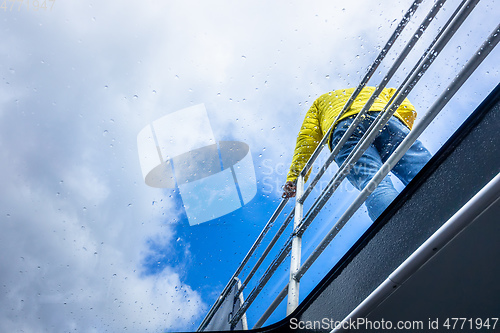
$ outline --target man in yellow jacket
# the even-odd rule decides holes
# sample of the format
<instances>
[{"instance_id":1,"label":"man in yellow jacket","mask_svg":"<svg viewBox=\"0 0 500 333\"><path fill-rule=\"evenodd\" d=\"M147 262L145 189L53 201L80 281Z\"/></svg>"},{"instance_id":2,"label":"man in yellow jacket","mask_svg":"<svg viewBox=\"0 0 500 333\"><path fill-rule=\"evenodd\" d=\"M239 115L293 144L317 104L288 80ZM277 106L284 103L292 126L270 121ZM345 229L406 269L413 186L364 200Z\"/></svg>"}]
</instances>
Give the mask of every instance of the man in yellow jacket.
<instances>
[{"instance_id":1,"label":"man in yellow jacket","mask_svg":"<svg viewBox=\"0 0 500 333\"><path fill-rule=\"evenodd\" d=\"M355 89L353 88L332 91L317 98L308 111L299 132L293 158L284 188L283 197L295 197L295 182L299 174L323 137L327 132ZM368 183L383 164L411 130L416 116L415 108L406 98L388 123L352 169L347 177L353 186L361 191ZM385 88L375 101L352 135L343 146L335 158L336 163L340 166L345 160L374 120L379 112L383 110L396 90L392 88ZM431 157L427 149L417 140L391 171L406 185L412 179ZM337 143L371 96L375 89L374 87L365 87L355 100L349 110L342 115L335 126L327 143L331 151ZM375 220L398 194L390 179L386 177L367 199L365 203L371 220Z\"/></svg>"}]
</instances>

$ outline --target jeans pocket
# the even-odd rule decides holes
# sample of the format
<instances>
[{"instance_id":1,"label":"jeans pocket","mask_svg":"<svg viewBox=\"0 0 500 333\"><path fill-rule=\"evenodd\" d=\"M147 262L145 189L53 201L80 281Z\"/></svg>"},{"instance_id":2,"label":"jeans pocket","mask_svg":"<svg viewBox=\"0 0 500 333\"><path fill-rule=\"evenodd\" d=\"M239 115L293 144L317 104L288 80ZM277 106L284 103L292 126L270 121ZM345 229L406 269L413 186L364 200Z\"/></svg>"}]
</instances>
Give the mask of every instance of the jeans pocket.
<instances>
[{"instance_id":1,"label":"jeans pocket","mask_svg":"<svg viewBox=\"0 0 500 333\"><path fill-rule=\"evenodd\" d=\"M330 143L330 149L333 150L333 149L337 144L345 133L353 121L353 117L349 117L340 121L335 127L332 133Z\"/></svg>"}]
</instances>

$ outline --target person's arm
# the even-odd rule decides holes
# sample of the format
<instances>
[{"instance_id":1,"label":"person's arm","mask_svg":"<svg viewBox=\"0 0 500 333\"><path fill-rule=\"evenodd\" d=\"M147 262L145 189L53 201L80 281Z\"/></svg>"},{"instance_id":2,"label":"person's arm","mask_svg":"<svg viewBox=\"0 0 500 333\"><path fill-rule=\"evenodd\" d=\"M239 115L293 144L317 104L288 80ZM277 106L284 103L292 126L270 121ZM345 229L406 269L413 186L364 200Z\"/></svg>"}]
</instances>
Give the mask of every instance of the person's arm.
<instances>
[{"instance_id":1,"label":"person's arm","mask_svg":"<svg viewBox=\"0 0 500 333\"><path fill-rule=\"evenodd\" d=\"M289 181L287 181L283 187L283 191L282 198L288 198L295 197L296 193L296 187L295 182Z\"/></svg>"},{"instance_id":2,"label":"person's arm","mask_svg":"<svg viewBox=\"0 0 500 333\"><path fill-rule=\"evenodd\" d=\"M286 182L283 188L283 198L295 197L295 184L299 174L309 159L321 140L323 135L320 125L320 120L318 107L318 103L315 101L306 114L298 135L290 169L288 173Z\"/></svg>"}]
</instances>

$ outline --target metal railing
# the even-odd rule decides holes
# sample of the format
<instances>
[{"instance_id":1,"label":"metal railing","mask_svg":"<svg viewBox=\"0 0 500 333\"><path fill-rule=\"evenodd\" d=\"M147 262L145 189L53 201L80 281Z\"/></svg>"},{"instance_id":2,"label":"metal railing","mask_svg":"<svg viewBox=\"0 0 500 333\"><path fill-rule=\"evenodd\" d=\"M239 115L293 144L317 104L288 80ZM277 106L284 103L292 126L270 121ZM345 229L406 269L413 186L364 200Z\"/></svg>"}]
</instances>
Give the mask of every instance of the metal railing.
<instances>
[{"instance_id":1,"label":"metal railing","mask_svg":"<svg viewBox=\"0 0 500 333\"><path fill-rule=\"evenodd\" d=\"M369 99L340 140L336 145L307 188L305 188L305 178L327 142L337 121L350 107L361 91L367 84L423 0L415 0L402 19L384 47L365 75L300 173L296 183L296 194L295 207L288 215L244 280L234 297L235 301L247 286L286 229L292 219L294 220L292 231L269 266L249 293L237 312L230 319L231 327L235 326L245 313L277 269L291 253L290 272L289 283L285 286L256 323L253 328L261 327L288 294L287 315L293 312L298 305L300 280L315 261L383 179L403 156L415 141L495 46L500 39L500 24L490 35L411 131L342 215L301 266L301 239L303 234L350 171L396 111L480 0L463 0L458 6L398 88L385 108L378 115L359 142L304 215L304 202L361 120L416 44L446 0L437 0L412 37L405 46ZM227 297L235 282L286 206L288 199L284 198L280 203L245 257L200 325L197 331L203 331Z\"/></svg>"}]
</instances>

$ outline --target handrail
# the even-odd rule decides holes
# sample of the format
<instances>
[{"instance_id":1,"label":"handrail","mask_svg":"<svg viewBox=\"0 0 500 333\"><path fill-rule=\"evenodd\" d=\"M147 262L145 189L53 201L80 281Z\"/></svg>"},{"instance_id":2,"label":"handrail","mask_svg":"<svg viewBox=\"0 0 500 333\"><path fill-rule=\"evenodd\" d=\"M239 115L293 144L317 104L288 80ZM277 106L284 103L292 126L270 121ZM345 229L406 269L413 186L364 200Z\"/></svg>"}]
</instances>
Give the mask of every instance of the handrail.
<instances>
[{"instance_id":1,"label":"handrail","mask_svg":"<svg viewBox=\"0 0 500 333\"><path fill-rule=\"evenodd\" d=\"M198 332L204 330L208 324L222 304L224 299L226 298L234 284L236 280L235 279L241 272L255 251L262 241L264 237L270 229L279 215L282 211L288 201L288 198L284 198L279 205L269 220L245 257L231 278L219 297L211 308L202 322L198 328Z\"/></svg>"},{"instance_id":2,"label":"handrail","mask_svg":"<svg viewBox=\"0 0 500 333\"><path fill-rule=\"evenodd\" d=\"M414 86L420 79L440 52L456 31L456 30L470 13L479 0L468 0L453 19L449 26L445 30L430 52L428 53L423 61L419 63L417 70L409 75L403 86L390 105L386 106L369 128L346 159L330 182L309 210L303 221L303 225L306 226L316 217L320 210L328 200L344 178L346 177L352 167L357 161L389 120ZM299 232L306 230L301 226Z\"/></svg>"},{"instance_id":3,"label":"handrail","mask_svg":"<svg viewBox=\"0 0 500 333\"><path fill-rule=\"evenodd\" d=\"M336 123L343 114L349 109L356 98L372 77L378 67L398 38L423 0L415 0L407 11L391 36L373 63L373 64L368 67L367 72L338 115L322 139L302 170L301 173L304 177L306 175L310 168L321 152L333 129Z\"/></svg>"},{"instance_id":4,"label":"handrail","mask_svg":"<svg viewBox=\"0 0 500 333\"><path fill-rule=\"evenodd\" d=\"M288 291L288 288L289 284L287 284L278 295L275 299L266 310L256 323L253 328L253 329L260 328L270 316L283 300L286 296Z\"/></svg>"},{"instance_id":5,"label":"handrail","mask_svg":"<svg viewBox=\"0 0 500 333\"><path fill-rule=\"evenodd\" d=\"M406 45L403 50L380 83L376 88L365 105L356 116L351 124L339 141L333 149L330 155L311 182L300 200L304 202L314 187L338 154L341 148L349 138L364 116L372 106L375 100L381 93L402 63L433 19L446 0L436 2L428 14L424 19L414 35ZM421 59L422 60L433 46L438 37L437 36L426 51ZM461 4L452 16L455 15L458 10L464 4L466 0L463 0ZM392 102L397 93L397 91L389 101L389 105ZM417 63L411 72L415 71L419 63ZM445 26L449 25L450 19ZM331 125L334 126L335 122Z\"/></svg>"},{"instance_id":6,"label":"handrail","mask_svg":"<svg viewBox=\"0 0 500 333\"><path fill-rule=\"evenodd\" d=\"M299 301L299 297L300 281L294 277L301 264L301 259L302 237L294 233L292 233L291 253L288 292L286 315L288 315L292 313L298 305ZM305 180L305 176L301 173L298 177L296 184L296 199L294 211L295 212L293 230L295 230L300 225L303 218L303 203L301 200L304 190Z\"/></svg>"},{"instance_id":7,"label":"handrail","mask_svg":"<svg viewBox=\"0 0 500 333\"><path fill-rule=\"evenodd\" d=\"M374 121L371 128L366 133L343 164L339 168L339 170L325 189L310 209L303 220L301 225L294 230L294 234L302 234L307 228L322 207L330 197L343 179L348 175L348 167L354 165L364 152L397 109L407 95L422 76L461 24L472 10L479 0L468 0L467 3L463 2L460 10L455 11L456 16L451 18L437 41L432 42L433 46L431 50L423 60L419 60L418 65L414 67L416 70L408 75L403 87L398 90L404 91L397 95L393 102L380 113L379 121ZM325 238L296 273L296 278L300 279L311 265L326 247L333 237L327 236L335 236L353 214L355 210L350 207L348 211L350 215L346 218L345 213ZM370 191L356 208L357 210L372 191ZM383 167L387 174L391 170ZM367 185L365 194L369 190ZM373 190L376 186L369 186ZM383 177L377 181L379 182L384 178Z\"/></svg>"},{"instance_id":8,"label":"handrail","mask_svg":"<svg viewBox=\"0 0 500 333\"><path fill-rule=\"evenodd\" d=\"M305 190L298 184L296 204L299 214L293 209L236 292L235 300L249 283L292 219L295 219L293 231L280 250L231 320L232 328L241 319L275 271L292 251L292 243L296 242L300 243L300 238L360 157L373 141L432 63L480 0L463 0L420 58L385 107L380 113L322 192L302 218L302 205L305 200L331 163L343 144L358 125L361 116L366 113L387 84L446 0L438 0L434 5L415 33L363 107L345 134L337 144L311 183ZM289 303L291 295L295 293L296 300L291 300L291 307L287 312L294 309L298 303L298 283L308 269L381 181L389 172L472 73L498 43L500 32L500 25L483 44L478 52L471 58L446 90L416 125L354 201L347 209L309 257L300 266L300 245L294 254L298 259L295 264L295 270L291 269L290 281L282 290L257 322L253 328L261 327L289 292ZM357 96L366 85L380 63L404 28L422 0L416 0L406 13L389 40L373 64L368 68L367 73L333 123L313 154L299 174L299 179L303 180L322 150L339 118L347 111ZM200 325L198 331L204 330L234 286L234 281L243 270L288 202L286 198L282 200L232 277Z\"/></svg>"},{"instance_id":9,"label":"handrail","mask_svg":"<svg viewBox=\"0 0 500 333\"><path fill-rule=\"evenodd\" d=\"M353 214L360 207L375 188L396 164L418 137L448 102L465 81L490 52L498 42L500 25L495 31L481 47L475 55L462 70L458 76L433 105L422 119L406 137L381 168L358 196L355 200L316 248L304 263L297 273L298 278L303 276L308 269ZM472 0L477 3L478 0Z\"/></svg>"},{"instance_id":10,"label":"handrail","mask_svg":"<svg viewBox=\"0 0 500 333\"><path fill-rule=\"evenodd\" d=\"M367 189L372 188L382 179L386 176L389 170L395 165L417 138L428 126L437 115L444 107L472 73L487 56L498 43L500 39L500 24L481 46L476 53L467 63L461 71L445 90L438 99L430 108L428 112L415 127L400 145L393 153L379 173L374 176L372 182L367 185ZM282 300L282 295L288 287L288 284L285 288L271 304L269 308L256 323L254 328L259 328L267 320L270 315L276 308ZM361 205L369 194L368 190L363 193L360 193L359 198L352 204L357 206L354 211ZM302 276L305 272L298 271L298 275ZM342 216L339 220L343 220ZM308 263L304 263L306 266Z\"/></svg>"},{"instance_id":11,"label":"handrail","mask_svg":"<svg viewBox=\"0 0 500 333\"><path fill-rule=\"evenodd\" d=\"M307 173L308 170L321 151L328 137L334 126L335 122L350 106L359 93L366 85L378 66L399 36L411 17L422 1L420 0L414 2L410 8L406 13L393 34L389 39L372 66L370 66L366 75L353 93L332 125L327 133L322 139L315 151L302 170L299 177ZM283 261L290 252L292 239L288 239L282 249L282 251L269 267L274 269L268 269L263 276L257 285L249 294L245 303L234 316L232 321L233 325L238 321L238 317L243 314L256 297L266 282L267 282L274 271ZM434 11L430 17L434 17L435 13ZM435 8L439 8L438 6L434 6L432 12ZM413 38L412 40L414 43L417 39ZM300 197L296 200L300 202ZM440 3L445 1L446 0L441 0Z\"/></svg>"},{"instance_id":12,"label":"handrail","mask_svg":"<svg viewBox=\"0 0 500 333\"><path fill-rule=\"evenodd\" d=\"M270 251L281 236L285 230L291 220L294 216L293 210L292 213L286 218L284 223L282 224L280 228L276 233L260 257L257 262L254 266L251 271L246 278L241 287L236 294L236 296L239 295L248 283L267 256Z\"/></svg>"},{"instance_id":13,"label":"handrail","mask_svg":"<svg viewBox=\"0 0 500 333\"><path fill-rule=\"evenodd\" d=\"M272 268L267 270L254 288L248 296L246 302L239 310L233 318L233 326L238 321L238 317L243 314L262 289L264 284L267 283L275 269L281 264L292 249L292 242L295 235L300 237L307 227L312 221L310 218L307 222L305 217L296 229L294 227L294 231L282 248L282 250L269 267ZM436 13L435 9L439 9L444 1L439 1L431 10L431 13L426 17L428 20L433 18ZM408 46L412 47L420 35L416 32L417 38L412 38ZM425 29L427 25L424 20L420 28ZM306 164L299 177L303 177L304 172L307 168ZM391 40L387 43L392 45L395 42ZM323 137L325 141L328 134ZM297 201L302 201L298 196ZM320 144L317 149L322 145ZM361 155L357 157L359 159ZM297 196L301 195L297 193Z\"/></svg>"},{"instance_id":14,"label":"handrail","mask_svg":"<svg viewBox=\"0 0 500 333\"><path fill-rule=\"evenodd\" d=\"M341 112L344 113L350 106L361 90L368 82L394 43L400 35L423 0L415 0L407 11L384 47L372 65L368 68L367 73L354 93L353 93ZM231 289L235 277L237 277L257 248L265 235L269 230L274 222L285 206L288 200L287 197L281 201L279 206L271 218L267 223L238 268L231 278L219 297L211 308L206 316L198 328L198 331L202 331L222 304L223 300L228 294ZM329 134L324 137L302 171L307 170L309 169L319 155L324 145ZM333 123L332 126L327 133L331 133L333 127ZM243 286L247 286L244 282Z\"/></svg>"}]
</instances>

